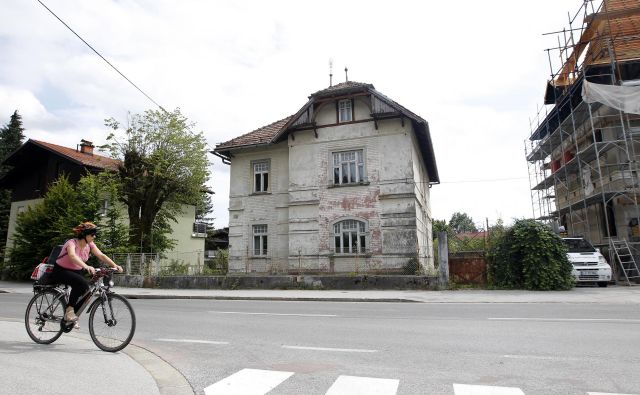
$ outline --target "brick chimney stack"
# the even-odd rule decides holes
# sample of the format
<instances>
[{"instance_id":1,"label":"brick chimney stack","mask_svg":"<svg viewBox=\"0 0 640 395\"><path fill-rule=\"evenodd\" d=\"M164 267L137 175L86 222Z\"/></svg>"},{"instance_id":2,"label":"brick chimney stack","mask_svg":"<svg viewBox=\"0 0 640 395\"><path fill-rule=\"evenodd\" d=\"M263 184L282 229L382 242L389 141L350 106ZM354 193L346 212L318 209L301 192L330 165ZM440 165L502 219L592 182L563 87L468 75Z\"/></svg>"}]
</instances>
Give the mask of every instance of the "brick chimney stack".
<instances>
[{"instance_id":1,"label":"brick chimney stack","mask_svg":"<svg viewBox=\"0 0 640 395\"><path fill-rule=\"evenodd\" d=\"M82 139L80 145L80 149L81 153L87 154L89 155L93 155L93 151L94 147L93 142Z\"/></svg>"}]
</instances>

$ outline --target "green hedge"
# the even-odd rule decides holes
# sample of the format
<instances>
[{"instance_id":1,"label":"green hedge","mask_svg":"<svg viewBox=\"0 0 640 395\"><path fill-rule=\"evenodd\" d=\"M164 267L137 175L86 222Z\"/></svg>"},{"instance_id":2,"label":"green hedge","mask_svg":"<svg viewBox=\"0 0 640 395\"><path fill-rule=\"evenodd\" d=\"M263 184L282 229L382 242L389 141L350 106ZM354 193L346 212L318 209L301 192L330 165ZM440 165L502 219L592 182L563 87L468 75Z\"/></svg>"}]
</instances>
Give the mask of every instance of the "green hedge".
<instances>
[{"instance_id":1,"label":"green hedge","mask_svg":"<svg viewBox=\"0 0 640 395\"><path fill-rule=\"evenodd\" d=\"M567 251L562 239L549 228L538 222L530 220L517 220L513 226L504 233L502 237L493 244L487 253L488 263L488 279L490 284L496 287L536 290L564 290L572 288L574 284L574 279L571 273L572 267L567 258Z\"/></svg>"}]
</instances>

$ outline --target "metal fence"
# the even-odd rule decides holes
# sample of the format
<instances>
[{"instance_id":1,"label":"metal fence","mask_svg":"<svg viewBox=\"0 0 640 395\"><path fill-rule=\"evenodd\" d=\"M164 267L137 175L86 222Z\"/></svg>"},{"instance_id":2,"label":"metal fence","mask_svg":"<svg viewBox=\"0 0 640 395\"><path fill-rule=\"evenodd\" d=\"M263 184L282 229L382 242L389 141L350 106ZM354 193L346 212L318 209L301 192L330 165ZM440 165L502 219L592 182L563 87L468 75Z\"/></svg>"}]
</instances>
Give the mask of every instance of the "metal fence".
<instances>
[{"instance_id":1,"label":"metal fence","mask_svg":"<svg viewBox=\"0 0 640 395\"><path fill-rule=\"evenodd\" d=\"M138 253L118 253L111 256L112 260L123 267L125 273L133 275L154 276L195 275L223 275L227 273L227 267L224 257L220 257L216 255L205 258L204 251L193 251L189 252L174 252L162 254Z\"/></svg>"}]
</instances>

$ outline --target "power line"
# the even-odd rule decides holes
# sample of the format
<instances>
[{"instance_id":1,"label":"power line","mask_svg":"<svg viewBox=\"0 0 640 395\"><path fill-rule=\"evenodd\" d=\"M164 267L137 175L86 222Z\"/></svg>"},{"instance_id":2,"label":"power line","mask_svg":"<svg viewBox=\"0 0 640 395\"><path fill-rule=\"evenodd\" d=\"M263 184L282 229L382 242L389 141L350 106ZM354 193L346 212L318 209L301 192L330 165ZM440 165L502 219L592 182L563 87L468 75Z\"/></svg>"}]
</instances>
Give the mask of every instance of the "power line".
<instances>
[{"instance_id":1,"label":"power line","mask_svg":"<svg viewBox=\"0 0 640 395\"><path fill-rule=\"evenodd\" d=\"M513 178L489 179L469 180L464 180L444 182L440 182L440 184L452 184L467 183L488 182L493 182L510 181L523 180L528 178L526 177L515 177Z\"/></svg>"},{"instance_id":2,"label":"power line","mask_svg":"<svg viewBox=\"0 0 640 395\"><path fill-rule=\"evenodd\" d=\"M101 58L111 67L127 81L141 93L163 111L168 112L154 100L141 89L121 72L103 56L86 41L67 24L50 9L40 0L36 0L46 9L57 19L75 35L96 54Z\"/></svg>"}]
</instances>

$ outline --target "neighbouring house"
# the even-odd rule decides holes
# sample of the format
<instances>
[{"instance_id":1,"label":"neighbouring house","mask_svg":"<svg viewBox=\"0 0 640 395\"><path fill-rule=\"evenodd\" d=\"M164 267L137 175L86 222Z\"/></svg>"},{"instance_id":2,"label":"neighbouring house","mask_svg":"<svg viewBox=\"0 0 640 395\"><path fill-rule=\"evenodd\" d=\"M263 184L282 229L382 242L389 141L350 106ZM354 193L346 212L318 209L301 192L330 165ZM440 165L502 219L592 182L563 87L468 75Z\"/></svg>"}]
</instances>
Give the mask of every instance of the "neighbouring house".
<instances>
[{"instance_id":1,"label":"neighbouring house","mask_svg":"<svg viewBox=\"0 0 640 395\"><path fill-rule=\"evenodd\" d=\"M637 267L630 257L640 258L640 188L638 163L640 159L640 9L638 1L605 0L598 2L582 2L571 27L558 33L560 45L547 51L553 74L546 87L544 101L547 106L531 122L531 135L525 145L531 183L534 217L570 235L582 235L598 247L608 250L611 266L619 268L619 278L638 276ZM554 64L557 58L563 60L558 64Z\"/></svg>"},{"instance_id":2,"label":"neighbouring house","mask_svg":"<svg viewBox=\"0 0 640 395\"><path fill-rule=\"evenodd\" d=\"M72 184L77 183L81 177L89 173L98 173L104 171L116 171L121 161L93 153L94 145L89 141L84 140L74 149L42 141L30 139L4 160L3 164L13 167L0 182L4 188L12 190L12 200L6 245L8 250L13 244L13 236L15 232L16 218L19 213L41 201L48 190L48 186L64 173ZM177 222L172 224L172 233L170 237L177 240L172 256L178 256L183 252L192 254L197 251L203 255L206 230L199 232L202 224L195 223L195 206L184 205L182 215L177 218ZM107 201L105 200L103 206L105 214ZM126 221L126 212L123 207L124 215Z\"/></svg>"},{"instance_id":3,"label":"neighbouring house","mask_svg":"<svg viewBox=\"0 0 640 395\"><path fill-rule=\"evenodd\" d=\"M404 266L418 262L425 268L433 267L432 224L430 201L430 186L440 183L428 123L422 118L379 92L371 84L346 81L311 94L308 101L295 114L218 145L213 152L230 166L229 243L229 272L260 273L325 272L400 272Z\"/></svg>"}]
</instances>

